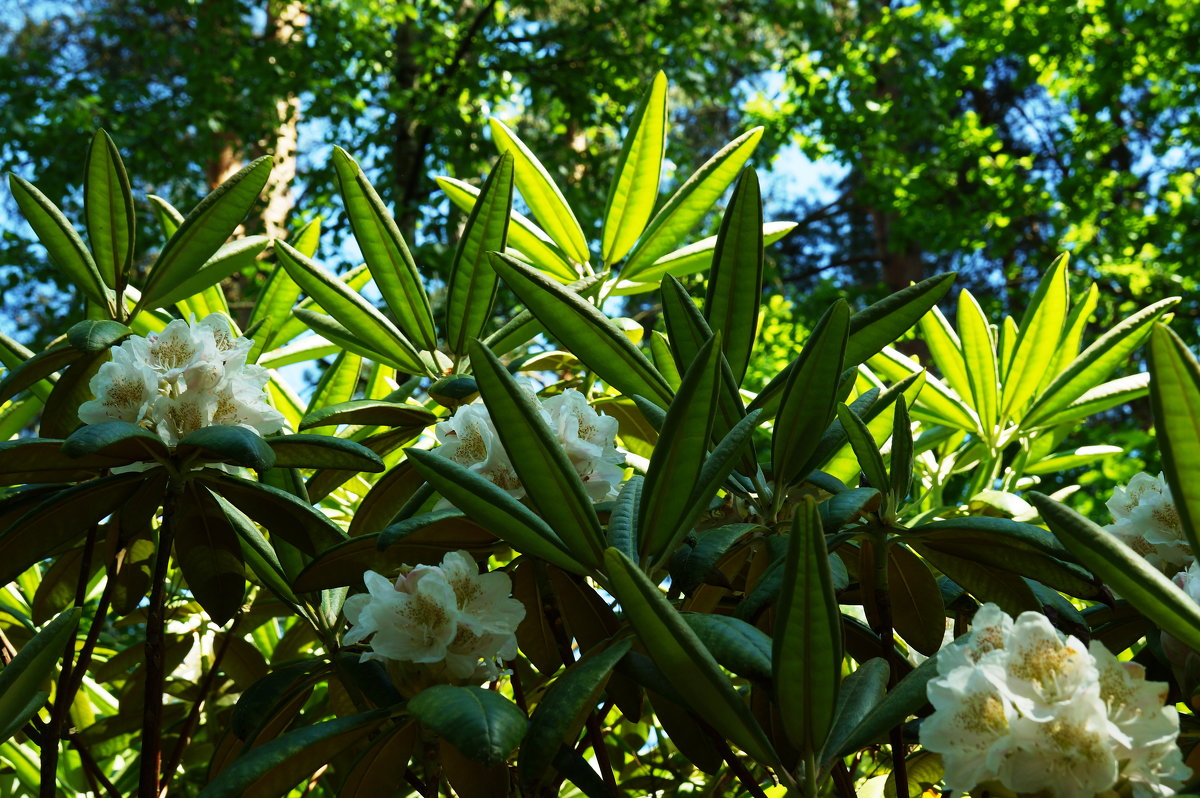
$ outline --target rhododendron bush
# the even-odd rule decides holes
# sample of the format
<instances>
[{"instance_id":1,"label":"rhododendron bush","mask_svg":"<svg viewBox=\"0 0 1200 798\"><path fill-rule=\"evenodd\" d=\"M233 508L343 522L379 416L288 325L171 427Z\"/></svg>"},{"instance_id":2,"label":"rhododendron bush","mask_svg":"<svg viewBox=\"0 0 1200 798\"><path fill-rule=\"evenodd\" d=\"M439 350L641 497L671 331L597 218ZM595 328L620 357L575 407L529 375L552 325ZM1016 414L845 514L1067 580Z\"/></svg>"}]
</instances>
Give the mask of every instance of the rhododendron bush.
<instances>
[{"instance_id":1,"label":"rhododendron bush","mask_svg":"<svg viewBox=\"0 0 1200 798\"><path fill-rule=\"evenodd\" d=\"M438 179L467 217L439 294L427 294L426 274L356 161L340 149L331 156L362 265L338 276L316 261L319 220L278 241L237 232L268 180L270 158L251 163L186 215L156 200L163 242L152 264L133 264L135 198L115 143L100 131L87 154L83 232L28 181L9 180L18 206L88 310L42 353L0 338L0 585L0 794L264 796L733 794L1163 796L1191 789L1200 677L1200 365L1169 327L1168 297L1103 330L1091 327L1096 292L1059 257L1019 318L988 318L967 289L942 311L955 274L938 275L865 306L850 294L804 325L790 361L756 394L742 388L768 358L756 346L766 252L793 224L764 220L756 172L746 165L764 131L748 129L663 197L667 81L659 74L633 112L604 206L577 210L510 125L489 122L500 155L485 180ZM1122 451L1072 442L1079 426L1147 395L1154 415L1159 476L1139 474L1109 497L1104 518L1077 514L1060 474ZM255 301L232 312L221 287L236 272ZM636 294L656 311L642 323L611 316ZM301 363L320 376L301 393L280 369ZM515 310L496 310L501 288L515 297ZM904 355L914 335L928 358ZM517 190L529 214L512 211Z\"/></svg>"}]
</instances>

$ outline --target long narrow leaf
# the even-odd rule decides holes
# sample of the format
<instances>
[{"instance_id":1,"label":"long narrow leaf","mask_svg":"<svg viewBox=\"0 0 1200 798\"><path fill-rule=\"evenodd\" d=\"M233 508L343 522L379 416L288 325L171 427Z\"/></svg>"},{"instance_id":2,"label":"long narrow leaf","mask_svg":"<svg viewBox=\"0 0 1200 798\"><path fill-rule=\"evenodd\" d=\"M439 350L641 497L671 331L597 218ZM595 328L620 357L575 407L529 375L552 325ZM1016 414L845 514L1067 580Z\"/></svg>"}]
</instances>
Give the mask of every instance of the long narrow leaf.
<instances>
[{"instance_id":1,"label":"long narrow leaf","mask_svg":"<svg viewBox=\"0 0 1200 798\"><path fill-rule=\"evenodd\" d=\"M1047 364L1059 349L1068 313L1067 256L1064 252L1055 262L1041 281L1022 318L1011 365L1003 379L1003 399L1001 409L1001 421L1018 415L1033 396L1044 375Z\"/></svg>"},{"instance_id":2,"label":"long narrow leaf","mask_svg":"<svg viewBox=\"0 0 1200 798\"><path fill-rule=\"evenodd\" d=\"M96 263L78 233L55 204L30 183L14 174L9 174L10 189L22 214L33 229L41 244L46 247L51 259L59 269L81 292L83 296L110 312L115 308L115 299L104 283Z\"/></svg>"},{"instance_id":3,"label":"long narrow leaf","mask_svg":"<svg viewBox=\"0 0 1200 798\"><path fill-rule=\"evenodd\" d=\"M961 293L958 308L958 325L964 361L971 390L971 401L980 423L979 432L985 441L993 441L999 419L998 374L994 341L986 318L981 308L970 292L964 289Z\"/></svg>"},{"instance_id":4,"label":"long narrow leaf","mask_svg":"<svg viewBox=\"0 0 1200 798\"><path fill-rule=\"evenodd\" d=\"M446 338L449 351L458 354L466 352L469 341L480 336L491 315L499 283L488 256L489 251L505 251L513 196L513 157L506 152L491 172L471 212L463 231L452 263L446 302Z\"/></svg>"},{"instance_id":5,"label":"long narrow leaf","mask_svg":"<svg viewBox=\"0 0 1200 798\"><path fill-rule=\"evenodd\" d=\"M785 564L782 589L778 600L772 662L775 690L784 727L790 740L805 754L819 751L833 722L841 673L841 616L833 589L825 540L816 503L807 495L794 517Z\"/></svg>"},{"instance_id":6,"label":"long narrow leaf","mask_svg":"<svg viewBox=\"0 0 1200 798\"><path fill-rule=\"evenodd\" d=\"M136 214L129 180L118 150L106 131L100 130L93 136L88 152L84 191L85 199L85 212L89 241L101 278L108 287L116 289L124 285L128 271L132 263Z\"/></svg>"},{"instance_id":7,"label":"long narrow leaf","mask_svg":"<svg viewBox=\"0 0 1200 798\"><path fill-rule=\"evenodd\" d=\"M521 140L510 129L497 119L491 118L488 123L499 153L511 152L515 159L515 182L520 193L542 227L573 261L580 264L589 262L587 242L579 222L556 184L541 163Z\"/></svg>"},{"instance_id":8,"label":"long narrow leaf","mask_svg":"<svg viewBox=\"0 0 1200 798\"><path fill-rule=\"evenodd\" d=\"M605 546L598 517L579 476L559 441L520 387L494 354L476 341L470 347L471 364L482 396L514 468L526 490L531 504L562 540L575 559L593 568L599 567Z\"/></svg>"},{"instance_id":9,"label":"long narrow leaf","mask_svg":"<svg viewBox=\"0 0 1200 798\"><path fill-rule=\"evenodd\" d=\"M284 242L276 242L276 251L280 262L306 294L312 297L355 337L377 349L381 349L391 356L389 363L412 373L419 374L426 373L427 369L417 351L401 332L372 305L327 271Z\"/></svg>"},{"instance_id":10,"label":"long narrow leaf","mask_svg":"<svg viewBox=\"0 0 1200 798\"><path fill-rule=\"evenodd\" d=\"M567 348L602 379L627 396L642 395L665 408L673 393L666 381L619 327L593 305L539 272L506 255L492 252L492 266L552 336Z\"/></svg>"},{"instance_id":11,"label":"long narrow leaf","mask_svg":"<svg viewBox=\"0 0 1200 798\"><path fill-rule=\"evenodd\" d=\"M612 591L642 644L662 673L669 674L678 693L689 696L692 709L716 730L762 763L772 766L779 761L769 741L711 654L662 593L629 559L614 548L605 551L606 570Z\"/></svg>"},{"instance_id":12,"label":"long narrow leaf","mask_svg":"<svg viewBox=\"0 0 1200 798\"><path fill-rule=\"evenodd\" d=\"M736 382L741 383L752 355L758 326L758 311L762 292L763 270L763 210L757 175L752 168L742 172L722 219L704 303L704 315L713 331L722 333L723 349Z\"/></svg>"},{"instance_id":13,"label":"long narrow leaf","mask_svg":"<svg viewBox=\"0 0 1200 798\"><path fill-rule=\"evenodd\" d=\"M361 250L367 266L383 298L404 335L422 349L433 350L438 346L431 308L415 263L394 219L356 161L340 147L334 147L333 160L340 189L355 238Z\"/></svg>"},{"instance_id":14,"label":"long narrow leaf","mask_svg":"<svg viewBox=\"0 0 1200 798\"><path fill-rule=\"evenodd\" d=\"M182 282L192 276L220 247L241 223L265 186L271 173L272 156L262 156L244 168L212 192L187 216L167 242L151 267L134 313L150 306L156 297L164 296Z\"/></svg>"},{"instance_id":15,"label":"long narrow leaf","mask_svg":"<svg viewBox=\"0 0 1200 798\"><path fill-rule=\"evenodd\" d=\"M622 278L628 280L638 280L642 272L659 258L677 248L683 239L710 210L741 170L761 139L764 129L756 127L739 136L720 150L694 173L669 199L651 220L645 232L629 254L622 269Z\"/></svg>"},{"instance_id":16,"label":"long narrow leaf","mask_svg":"<svg viewBox=\"0 0 1200 798\"><path fill-rule=\"evenodd\" d=\"M1200 364L1181 339L1165 325L1156 323L1151 334L1149 350L1149 362L1151 377L1151 400L1155 421L1155 429L1162 452L1163 467L1183 530L1194 551L1200 551L1200 436Z\"/></svg>"},{"instance_id":17,"label":"long narrow leaf","mask_svg":"<svg viewBox=\"0 0 1200 798\"><path fill-rule=\"evenodd\" d=\"M616 177L612 183L606 205L601 241L601 257L604 264L609 265L617 262L628 253L643 231L653 211L657 199L666 141L667 97L667 78L660 70L655 75L632 120L618 159Z\"/></svg>"}]
</instances>

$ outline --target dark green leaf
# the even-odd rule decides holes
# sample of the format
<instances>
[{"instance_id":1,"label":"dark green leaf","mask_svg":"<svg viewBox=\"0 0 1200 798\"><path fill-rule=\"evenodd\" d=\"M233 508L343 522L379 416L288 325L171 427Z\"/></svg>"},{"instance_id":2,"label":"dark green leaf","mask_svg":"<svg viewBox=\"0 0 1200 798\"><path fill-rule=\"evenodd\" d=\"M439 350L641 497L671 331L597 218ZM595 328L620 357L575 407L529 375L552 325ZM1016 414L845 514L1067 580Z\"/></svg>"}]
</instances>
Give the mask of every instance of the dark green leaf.
<instances>
[{"instance_id":1,"label":"dark green leaf","mask_svg":"<svg viewBox=\"0 0 1200 798\"><path fill-rule=\"evenodd\" d=\"M216 624L223 625L231 619L241 606L245 588L244 567L238 538L220 505L207 489L192 482L178 500L174 516L163 522L173 524L175 532L175 553L177 562L192 594Z\"/></svg>"},{"instance_id":2,"label":"dark green leaf","mask_svg":"<svg viewBox=\"0 0 1200 798\"><path fill-rule=\"evenodd\" d=\"M563 743L570 746L578 735L588 714L596 711L596 705L614 666L630 649L631 641L626 639L599 650L594 650L570 667L556 679L540 700L530 718L529 727L522 745L518 768L519 778L529 788L552 778L551 764Z\"/></svg>"},{"instance_id":3,"label":"dark green leaf","mask_svg":"<svg viewBox=\"0 0 1200 798\"><path fill-rule=\"evenodd\" d=\"M926 684L937 675L937 657L928 659L898 682L884 697L871 708L857 725L841 741L835 749L832 744L824 753L830 759L856 752L886 736L889 730L899 725L926 703Z\"/></svg>"},{"instance_id":4,"label":"dark green leaf","mask_svg":"<svg viewBox=\"0 0 1200 798\"><path fill-rule=\"evenodd\" d=\"M482 526L491 530L517 550L546 560L558 566L577 573L586 573L586 567L576 561L562 541L547 523L506 492L483 477L453 461L425 450L410 448L406 452L410 461L438 492Z\"/></svg>"},{"instance_id":5,"label":"dark green leaf","mask_svg":"<svg viewBox=\"0 0 1200 798\"><path fill-rule=\"evenodd\" d=\"M729 363L735 383L740 383L743 379L752 354L756 337L763 276L763 211L757 175L752 168L745 168L740 176L724 214L717 238L704 304L704 315L712 330L722 335L722 349Z\"/></svg>"},{"instance_id":6,"label":"dark green leaf","mask_svg":"<svg viewBox=\"0 0 1200 798\"><path fill-rule=\"evenodd\" d=\"M832 724L841 676L842 650L841 634L842 620L833 588L824 536L816 504L810 496L804 498L795 515L790 536L781 592L777 607L772 664L775 690L782 721L789 738L804 753L815 753L820 750Z\"/></svg>"},{"instance_id":7,"label":"dark green leaf","mask_svg":"<svg viewBox=\"0 0 1200 798\"><path fill-rule=\"evenodd\" d=\"M842 682L832 726L818 758L819 767L826 768L838 758L845 741L871 711L879 705L885 695L890 669L885 660L877 657L864 662Z\"/></svg>"},{"instance_id":8,"label":"dark green leaf","mask_svg":"<svg viewBox=\"0 0 1200 798\"><path fill-rule=\"evenodd\" d=\"M604 546L599 520L581 479L559 441L512 376L495 355L475 340L469 348L472 367L482 395L505 450L515 456L509 457L534 509L555 531L576 560L592 568L599 566Z\"/></svg>"},{"instance_id":9,"label":"dark green leaf","mask_svg":"<svg viewBox=\"0 0 1200 798\"><path fill-rule=\"evenodd\" d=\"M165 307L188 299L209 289L227 277L252 265L271 242L270 237L263 235L256 235L236 239L221 245L218 250L192 273L179 275L179 282L169 287L161 282L158 287L159 291L152 295L143 294L143 301L147 307Z\"/></svg>"},{"instance_id":10,"label":"dark green leaf","mask_svg":"<svg viewBox=\"0 0 1200 798\"><path fill-rule=\"evenodd\" d=\"M0 333L0 354L5 355L2 359L8 370L0 384L0 404L28 388L42 403L47 400L53 388L53 374L79 359L80 353L68 344L57 344L41 352L35 354L17 342Z\"/></svg>"},{"instance_id":11,"label":"dark green leaf","mask_svg":"<svg viewBox=\"0 0 1200 798\"><path fill-rule=\"evenodd\" d=\"M288 793L299 781L308 777L338 754L382 724L390 714L388 710L375 710L297 728L246 752L225 769L201 791L200 798L277 798Z\"/></svg>"},{"instance_id":12,"label":"dark green leaf","mask_svg":"<svg viewBox=\"0 0 1200 798\"><path fill-rule=\"evenodd\" d=\"M645 477L636 474L622 485L609 519L607 530L607 545L617 549L631 559L636 559L638 547L637 535L638 523L638 512Z\"/></svg>"},{"instance_id":13,"label":"dark green leaf","mask_svg":"<svg viewBox=\"0 0 1200 798\"><path fill-rule=\"evenodd\" d=\"M16 734L41 707L50 693L45 690L68 641L73 635L82 612L77 606L63 612L39 631L0 672L0 744Z\"/></svg>"},{"instance_id":14,"label":"dark green leaf","mask_svg":"<svg viewBox=\"0 0 1200 798\"><path fill-rule=\"evenodd\" d=\"M91 353L108 350L125 338L133 334L132 330L124 324L110 320L85 320L74 325L67 331L67 338L72 347L81 352Z\"/></svg>"},{"instance_id":15,"label":"dark green leaf","mask_svg":"<svg viewBox=\"0 0 1200 798\"><path fill-rule=\"evenodd\" d=\"M129 180L118 150L106 131L98 130L92 138L87 156L84 190L85 212L89 241L100 274L107 287L114 288L124 285L128 271L132 264L136 214Z\"/></svg>"},{"instance_id":16,"label":"dark green leaf","mask_svg":"<svg viewBox=\"0 0 1200 798\"><path fill-rule=\"evenodd\" d=\"M770 637L759 629L740 619L725 615L686 612L681 614L684 620L717 661L724 667L736 674L766 683L772 678L772 642Z\"/></svg>"},{"instance_id":17,"label":"dark green leaf","mask_svg":"<svg viewBox=\"0 0 1200 798\"><path fill-rule=\"evenodd\" d=\"M345 535L340 528L317 509L287 492L267 485L209 470L196 479L215 493L223 497L275 536L279 537L312 556L344 540Z\"/></svg>"},{"instance_id":18,"label":"dark green leaf","mask_svg":"<svg viewBox=\"0 0 1200 798\"><path fill-rule=\"evenodd\" d=\"M73 432L62 444L62 453L71 458L80 458L90 455L98 455L124 462L143 461L165 461L171 456L168 448L159 436L135 424L122 421L109 421L96 424L84 425Z\"/></svg>"},{"instance_id":19,"label":"dark green leaf","mask_svg":"<svg viewBox=\"0 0 1200 798\"><path fill-rule=\"evenodd\" d=\"M109 358L107 351L84 354L68 366L55 384L46 401L39 430L43 437L64 438L82 424L77 414L79 407L85 402L93 398L89 385L91 380Z\"/></svg>"},{"instance_id":20,"label":"dark green leaf","mask_svg":"<svg viewBox=\"0 0 1200 798\"><path fill-rule=\"evenodd\" d=\"M333 436L305 434L276 437L265 440L275 454L274 468L327 468L371 472L382 472L386 468L382 459L367 447L353 441Z\"/></svg>"},{"instance_id":21,"label":"dark green leaf","mask_svg":"<svg viewBox=\"0 0 1200 798\"><path fill-rule=\"evenodd\" d=\"M1200 551L1200 364L1177 335L1164 325L1156 323L1151 334L1149 353L1151 380L1151 399L1157 436L1161 446L1164 471L1183 531L1194 551Z\"/></svg>"},{"instance_id":22,"label":"dark green leaf","mask_svg":"<svg viewBox=\"0 0 1200 798\"><path fill-rule=\"evenodd\" d=\"M176 455L185 458L193 457L201 461L225 462L254 469L261 472L269 469L275 464L275 452L257 432L243 427L230 425L202 427L183 437L176 446Z\"/></svg>"},{"instance_id":23,"label":"dark green leaf","mask_svg":"<svg viewBox=\"0 0 1200 798\"><path fill-rule=\"evenodd\" d=\"M86 479L97 474L103 469L123 464L122 460L99 455L72 458L62 452L62 441L55 439L21 438L9 441L0 441L0 485L11 485L27 483L71 482Z\"/></svg>"},{"instance_id":24,"label":"dark green leaf","mask_svg":"<svg viewBox=\"0 0 1200 798\"><path fill-rule=\"evenodd\" d=\"M725 736L760 762L771 766L779 761L770 743L743 701L708 650L658 588L633 562L613 547L605 551L605 563L611 589L646 650L661 671L669 675L679 693L689 696L689 705L719 733Z\"/></svg>"},{"instance_id":25,"label":"dark green leaf","mask_svg":"<svg viewBox=\"0 0 1200 798\"><path fill-rule=\"evenodd\" d=\"M448 685L435 685L424 690L408 702L407 709L424 725L443 737L465 756L488 767L504 762L520 742L526 731L528 719L513 702L498 693L477 687L460 687Z\"/></svg>"},{"instance_id":26,"label":"dark green leaf","mask_svg":"<svg viewBox=\"0 0 1200 798\"><path fill-rule=\"evenodd\" d=\"M1036 492L1029 492L1028 496L1050 528L1084 566L1097 575L1104 583L1135 607L1156 626L1195 650L1200 650L1200 607L1167 577L1113 535L1064 505Z\"/></svg>"}]
</instances>

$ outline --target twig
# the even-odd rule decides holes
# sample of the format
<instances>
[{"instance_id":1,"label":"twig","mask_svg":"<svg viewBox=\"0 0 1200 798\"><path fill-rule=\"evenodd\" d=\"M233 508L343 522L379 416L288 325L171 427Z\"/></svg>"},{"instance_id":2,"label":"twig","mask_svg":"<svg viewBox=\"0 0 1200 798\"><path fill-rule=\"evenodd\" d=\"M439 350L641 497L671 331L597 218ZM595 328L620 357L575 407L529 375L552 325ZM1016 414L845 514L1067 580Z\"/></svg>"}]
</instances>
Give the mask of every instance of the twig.
<instances>
[{"instance_id":1,"label":"twig","mask_svg":"<svg viewBox=\"0 0 1200 798\"><path fill-rule=\"evenodd\" d=\"M151 798L159 794L161 758L164 679L164 612L166 581L174 533L175 494L171 493L164 503L147 616L145 652L146 663L145 667L146 679L144 699L139 780L139 796Z\"/></svg>"},{"instance_id":2,"label":"twig","mask_svg":"<svg viewBox=\"0 0 1200 798\"><path fill-rule=\"evenodd\" d=\"M586 722L592 748L595 754L602 778L612 794L617 795L618 789L608 753L603 741L603 731L600 724L600 715L596 712L590 712Z\"/></svg>"},{"instance_id":3,"label":"twig","mask_svg":"<svg viewBox=\"0 0 1200 798\"><path fill-rule=\"evenodd\" d=\"M76 733L71 733L66 737L78 753L85 770L89 772L111 798L122 798L121 793L107 777L83 742Z\"/></svg>"}]
</instances>

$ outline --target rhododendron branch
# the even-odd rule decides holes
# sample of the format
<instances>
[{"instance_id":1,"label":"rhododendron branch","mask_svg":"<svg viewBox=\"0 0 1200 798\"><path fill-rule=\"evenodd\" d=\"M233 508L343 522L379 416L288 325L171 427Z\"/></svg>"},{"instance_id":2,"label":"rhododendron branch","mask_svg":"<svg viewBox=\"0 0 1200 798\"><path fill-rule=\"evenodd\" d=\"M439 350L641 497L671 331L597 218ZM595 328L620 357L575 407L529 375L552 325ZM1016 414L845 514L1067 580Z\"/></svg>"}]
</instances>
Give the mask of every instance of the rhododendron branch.
<instances>
[{"instance_id":1,"label":"rhododendron branch","mask_svg":"<svg viewBox=\"0 0 1200 798\"><path fill-rule=\"evenodd\" d=\"M147 613L145 652L145 688L141 742L139 784L139 796L159 797L161 756L164 679L164 604L168 566L174 535L174 514L180 486L175 483L163 506Z\"/></svg>"}]
</instances>

